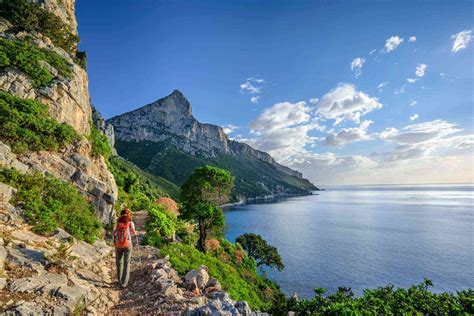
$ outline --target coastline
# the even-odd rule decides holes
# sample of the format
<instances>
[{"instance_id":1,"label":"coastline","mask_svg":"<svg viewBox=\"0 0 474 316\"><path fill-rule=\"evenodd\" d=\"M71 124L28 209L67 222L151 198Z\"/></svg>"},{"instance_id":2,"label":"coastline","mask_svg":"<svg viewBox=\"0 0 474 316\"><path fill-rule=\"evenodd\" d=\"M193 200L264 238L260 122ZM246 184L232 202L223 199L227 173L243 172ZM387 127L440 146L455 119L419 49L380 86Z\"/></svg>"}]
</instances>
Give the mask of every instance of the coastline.
<instances>
[{"instance_id":1,"label":"coastline","mask_svg":"<svg viewBox=\"0 0 474 316\"><path fill-rule=\"evenodd\" d=\"M311 192L304 194L275 194L256 197L252 197L241 199L240 201L232 203L227 203L219 206L220 208L227 209L234 206L253 204L266 203L276 202L281 199L285 199L288 198L305 196L316 195L318 191L311 191Z\"/></svg>"}]
</instances>

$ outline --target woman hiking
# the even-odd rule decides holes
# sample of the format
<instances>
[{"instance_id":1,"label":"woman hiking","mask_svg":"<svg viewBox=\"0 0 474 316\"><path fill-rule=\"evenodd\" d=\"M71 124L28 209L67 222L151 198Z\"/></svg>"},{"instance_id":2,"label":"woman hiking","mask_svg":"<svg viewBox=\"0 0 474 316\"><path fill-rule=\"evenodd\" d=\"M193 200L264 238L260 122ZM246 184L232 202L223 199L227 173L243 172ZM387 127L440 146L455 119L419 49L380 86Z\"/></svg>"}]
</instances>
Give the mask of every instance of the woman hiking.
<instances>
[{"instance_id":1,"label":"woman hiking","mask_svg":"<svg viewBox=\"0 0 474 316\"><path fill-rule=\"evenodd\" d=\"M120 214L114 232L114 244L116 256L117 277L120 285L124 288L127 286L129 280L130 272L130 264L132 252L132 240L131 236L136 234L135 227L133 222L131 213L129 209L123 209Z\"/></svg>"}]
</instances>

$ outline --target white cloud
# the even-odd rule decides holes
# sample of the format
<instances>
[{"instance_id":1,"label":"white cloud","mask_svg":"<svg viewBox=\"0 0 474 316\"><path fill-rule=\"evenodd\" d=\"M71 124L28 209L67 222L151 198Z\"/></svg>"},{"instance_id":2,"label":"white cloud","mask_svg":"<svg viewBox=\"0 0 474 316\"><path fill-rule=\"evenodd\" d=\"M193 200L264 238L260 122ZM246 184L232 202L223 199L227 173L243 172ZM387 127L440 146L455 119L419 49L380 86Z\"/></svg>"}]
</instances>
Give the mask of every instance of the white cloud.
<instances>
[{"instance_id":1,"label":"white cloud","mask_svg":"<svg viewBox=\"0 0 474 316\"><path fill-rule=\"evenodd\" d=\"M418 81L418 78L407 78L407 82L412 83L416 83L414 82Z\"/></svg>"},{"instance_id":2,"label":"white cloud","mask_svg":"<svg viewBox=\"0 0 474 316\"><path fill-rule=\"evenodd\" d=\"M404 39L399 37L400 36L391 36L390 38L386 40L385 47L385 51L388 53L395 50L399 45L403 43Z\"/></svg>"},{"instance_id":3,"label":"white cloud","mask_svg":"<svg viewBox=\"0 0 474 316\"><path fill-rule=\"evenodd\" d=\"M406 85L407 84L403 84L399 89L394 91L395 96L396 95L405 93Z\"/></svg>"},{"instance_id":4,"label":"white cloud","mask_svg":"<svg viewBox=\"0 0 474 316\"><path fill-rule=\"evenodd\" d=\"M462 131L457 125L440 119L437 120L414 124L405 127L401 130L394 128L388 128L379 134L380 139L399 144L417 144L436 141L452 134Z\"/></svg>"},{"instance_id":5,"label":"white cloud","mask_svg":"<svg viewBox=\"0 0 474 316\"><path fill-rule=\"evenodd\" d=\"M369 55L370 55L374 54L377 50L376 49L372 49L369 53Z\"/></svg>"},{"instance_id":6,"label":"white cloud","mask_svg":"<svg viewBox=\"0 0 474 316\"><path fill-rule=\"evenodd\" d=\"M312 104L316 104L319 100L319 98L311 98L309 102Z\"/></svg>"},{"instance_id":7,"label":"white cloud","mask_svg":"<svg viewBox=\"0 0 474 316\"><path fill-rule=\"evenodd\" d=\"M419 117L419 115L417 114L415 114L409 117L410 121L413 121L418 119Z\"/></svg>"},{"instance_id":8,"label":"white cloud","mask_svg":"<svg viewBox=\"0 0 474 316\"><path fill-rule=\"evenodd\" d=\"M229 125L225 125L224 124L223 129L226 134L229 134L233 132L237 129L238 129L238 126L233 125L231 124L227 124Z\"/></svg>"},{"instance_id":9,"label":"white cloud","mask_svg":"<svg viewBox=\"0 0 474 316\"><path fill-rule=\"evenodd\" d=\"M452 52L458 52L458 51L466 48L470 42L472 38L472 31L470 30L464 30L460 32L451 36L452 40L453 38Z\"/></svg>"},{"instance_id":10,"label":"white cloud","mask_svg":"<svg viewBox=\"0 0 474 316\"><path fill-rule=\"evenodd\" d=\"M242 94L243 93L257 94L261 93L261 90L265 81L263 80L265 79L261 79L250 77L252 78L247 78L247 79L244 83L240 84L240 89Z\"/></svg>"},{"instance_id":11,"label":"white cloud","mask_svg":"<svg viewBox=\"0 0 474 316\"><path fill-rule=\"evenodd\" d=\"M356 90L354 85L345 83L343 83L326 93L317 104L317 113L328 119L334 119L335 121L334 126L345 120L351 120L357 123L360 123L360 117L375 110L382 108L382 104L375 97L371 97L364 93Z\"/></svg>"},{"instance_id":12,"label":"white cloud","mask_svg":"<svg viewBox=\"0 0 474 316\"><path fill-rule=\"evenodd\" d=\"M366 60L364 58L358 57L354 59L353 60L351 63L351 69L354 73L356 78L360 76L362 73L362 68Z\"/></svg>"},{"instance_id":13,"label":"white cloud","mask_svg":"<svg viewBox=\"0 0 474 316\"><path fill-rule=\"evenodd\" d=\"M382 92L384 87L388 85L390 83L388 82L384 82L380 83L377 87L379 90L379 92Z\"/></svg>"},{"instance_id":14,"label":"white cloud","mask_svg":"<svg viewBox=\"0 0 474 316\"><path fill-rule=\"evenodd\" d=\"M250 100L251 102L252 103L257 104L259 102L260 98L260 96L252 96Z\"/></svg>"},{"instance_id":15,"label":"white cloud","mask_svg":"<svg viewBox=\"0 0 474 316\"><path fill-rule=\"evenodd\" d=\"M441 78L442 77L445 77L446 75L446 73L443 73L443 72L439 74Z\"/></svg>"},{"instance_id":16,"label":"white cloud","mask_svg":"<svg viewBox=\"0 0 474 316\"><path fill-rule=\"evenodd\" d=\"M410 36L408 42L416 42L417 39L416 36Z\"/></svg>"},{"instance_id":17,"label":"white cloud","mask_svg":"<svg viewBox=\"0 0 474 316\"><path fill-rule=\"evenodd\" d=\"M370 137L367 133L368 128L374 121L366 120L361 123L359 127L347 128L342 129L337 133L332 132L328 134L326 138L325 145L335 147L341 147L347 144L364 140L370 139Z\"/></svg>"},{"instance_id":18,"label":"white cloud","mask_svg":"<svg viewBox=\"0 0 474 316\"><path fill-rule=\"evenodd\" d=\"M416 69L415 73L417 77L422 77L426 74L425 73L427 66L426 64L418 64L416 68Z\"/></svg>"},{"instance_id":19,"label":"white cloud","mask_svg":"<svg viewBox=\"0 0 474 316\"><path fill-rule=\"evenodd\" d=\"M417 101L413 101L408 105L413 106L415 106L417 103Z\"/></svg>"}]
</instances>

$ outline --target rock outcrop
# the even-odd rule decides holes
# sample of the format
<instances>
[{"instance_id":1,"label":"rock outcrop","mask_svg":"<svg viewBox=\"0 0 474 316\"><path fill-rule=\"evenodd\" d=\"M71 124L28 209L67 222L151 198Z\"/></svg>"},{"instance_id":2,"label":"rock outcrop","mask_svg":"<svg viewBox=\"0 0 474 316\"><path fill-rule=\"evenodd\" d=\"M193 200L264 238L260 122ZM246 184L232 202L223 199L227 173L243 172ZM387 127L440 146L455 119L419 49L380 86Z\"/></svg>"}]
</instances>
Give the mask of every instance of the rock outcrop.
<instances>
[{"instance_id":1,"label":"rock outcrop","mask_svg":"<svg viewBox=\"0 0 474 316\"><path fill-rule=\"evenodd\" d=\"M17 168L23 171L35 170L45 173L49 173L59 178L73 183L92 201L102 222L109 223L113 215L113 204L117 197L117 189L114 178L108 170L104 159L92 157L90 144L87 137L90 133L92 113L92 108L89 100L88 83L88 77L86 71L74 61L73 57L63 49L54 45L51 39L42 34L35 31L29 32L20 32L7 20L0 18L0 38L8 40L22 40L27 39L35 46L55 52L65 59L71 68L71 75L67 78L59 75L57 70L45 62L43 63L54 76L53 80L45 86L36 87L28 76L15 66L0 67L0 90L25 99L34 99L43 103L48 106L50 116L60 122L71 125L82 137L81 141L58 153L44 151L18 155L13 154L5 144L0 144L0 164ZM62 21L68 25L73 33L77 33L77 23L74 13L74 0L36 0L31 1L59 17Z\"/></svg>"}]
</instances>

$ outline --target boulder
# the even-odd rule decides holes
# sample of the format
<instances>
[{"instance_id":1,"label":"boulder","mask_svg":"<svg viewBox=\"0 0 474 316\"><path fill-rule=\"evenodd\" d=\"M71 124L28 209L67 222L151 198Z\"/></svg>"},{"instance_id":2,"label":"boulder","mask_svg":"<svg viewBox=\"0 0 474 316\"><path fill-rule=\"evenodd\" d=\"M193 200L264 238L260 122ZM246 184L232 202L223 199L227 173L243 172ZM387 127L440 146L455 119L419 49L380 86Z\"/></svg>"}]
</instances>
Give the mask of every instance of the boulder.
<instances>
[{"instance_id":1,"label":"boulder","mask_svg":"<svg viewBox=\"0 0 474 316\"><path fill-rule=\"evenodd\" d=\"M9 290L13 292L26 293L38 292L42 292L45 287L52 288L56 288L67 285L67 280L66 276L60 274L50 273L47 273L36 276L18 279L12 282L9 287Z\"/></svg>"},{"instance_id":2,"label":"boulder","mask_svg":"<svg viewBox=\"0 0 474 316\"><path fill-rule=\"evenodd\" d=\"M205 289L206 293L208 293L216 291L221 291L222 289L222 287L220 283L217 279L211 277L207 283Z\"/></svg>"},{"instance_id":3,"label":"boulder","mask_svg":"<svg viewBox=\"0 0 474 316\"><path fill-rule=\"evenodd\" d=\"M244 316L249 316L253 313L252 312L249 305L246 301L237 301L234 306L238 309L239 313Z\"/></svg>"},{"instance_id":4,"label":"boulder","mask_svg":"<svg viewBox=\"0 0 474 316\"><path fill-rule=\"evenodd\" d=\"M72 286L63 285L51 290L50 295L60 298L65 301L66 306L72 311L78 304L85 303L88 293L87 289L83 288L84 287Z\"/></svg>"},{"instance_id":5,"label":"boulder","mask_svg":"<svg viewBox=\"0 0 474 316\"><path fill-rule=\"evenodd\" d=\"M192 270L187 273L184 279L185 279L185 285L188 290L193 291L196 289L203 290L206 286L209 281L209 275L207 271L208 269L205 265L201 265L198 269Z\"/></svg>"},{"instance_id":6,"label":"boulder","mask_svg":"<svg viewBox=\"0 0 474 316\"><path fill-rule=\"evenodd\" d=\"M16 269L18 268L30 270L34 272L42 272L45 270L43 265L45 259L44 252L39 250L28 248L15 248L7 247L8 255L6 261L10 269L11 268Z\"/></svg>"},{"instance_id":7,"label":"boulder","mask_svg":"<svg viewBox=\"0 0 474 316\"><path fill-rule=\"evenodd\" d=\"M43 311L42 307L38 306L39 305L32 302L19 302L19 303L11 308L6 312L1 315L10 316L24 315L33 316L41 316L45 314L45 311Z\"/></svg>"}]
</instances>

